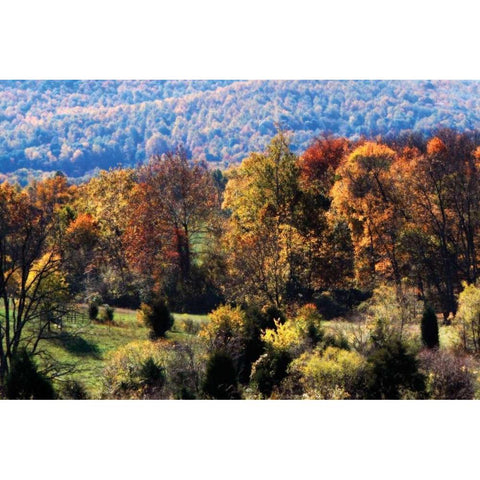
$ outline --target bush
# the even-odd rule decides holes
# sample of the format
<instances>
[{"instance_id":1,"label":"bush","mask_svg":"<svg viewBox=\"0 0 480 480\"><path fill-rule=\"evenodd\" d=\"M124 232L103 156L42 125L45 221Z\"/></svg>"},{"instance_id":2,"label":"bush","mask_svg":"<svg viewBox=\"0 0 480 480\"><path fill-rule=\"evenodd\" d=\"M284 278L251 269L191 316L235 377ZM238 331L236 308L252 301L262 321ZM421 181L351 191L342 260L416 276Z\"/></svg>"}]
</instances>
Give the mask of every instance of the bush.
<instances>
[{"instance_id":1,"label":"bush","mask_svg":"<svg viewBox=\"0 0 480 480\"><path fill-rule=\"evenodd\" d=\"M261 338L269 348L288 350L294 358L305 350L312 348L324 338L324 331L322 325L322 318L313 304L309 304L302 307L298 310L297 315L294 319L289 319L283 323L277 320L274 321L275 325L275 329L266 329Z\"/></svg>"},{"instance_id":2,"label":"bush","mask_svg":"<svg viewBox=\"0 0 480 480\"><path fill-rule=\"evenodd\" d=\"M345 316L354 308L371 297L371 292L364 292L357 289L338 289L331 291L326 291L316 295L314 298L315 303L319 311L324 318L328 320L338 317Z\"/></svg>"},{"instance_id":3,"label":"bush","mask_svg":"<svg viewBox=\"0 0 480 480\"><path fill-rule=\"evenodd\" d=\"M459 304L457 313L455 317L455 322L458 329L464 350L471 351L476 353L480 352L480 287L463 283L463 290L459 295L458 300Z\"/></svg>"},{"instance_id":4,"label":"bush","mask_svg":"<svg viewBox=\"0 0 480 480\"><path fill-rule=\"evenodd\" d=\"M429 306L427 306L424 311L422 318L421 327L422 344L431 349L439 347L439 334L438 323L436 315L434 310Z\"/></svg>"},{"instance_id":5,"label":"bush","mask_svg":"<svg viewBox=\"0 0 480 480\"><path fill-rule=\"evenodd\" d=\"M206 340L209 352L212 353L221 351L229 355L236 365L244 349L244 333L246 318L245 313L238 307L235 308L225 305L218 308L209 314L209 322L205 324L200 332L200 337Z\"/></svg>"},{"instance_id":6,"label":"bush","mask_svg":"<svg viewBox=\"0 0 480 480\"><path fill-rule=\"evenodd\" d=\"M427 392L432 399L473 399L474 395L475 376L470 367L468 362L465 358L457 356L452 353L442 350L425 350L419 354L420 365L422 370L425 372L427 380Z\"/></svg>"},{"instance_id":7,"label":"bush","mask_svg":"<svg viewBox=\"0 0 480 480\"><path fill-rule=\"evenodd\" d=\"M425 377L418 370L418 364L414 356L407 352L405 345L399 340L393 340L383 346L375 351L368 357L366 373L366 397L372 399L398 399L404 396L415 396L420 398L424 395L425 389Z\"/></svg>"},{"instance_id":8,"label":"bush","mask_svg":"<svg viewBox=\"0 0 480 480\"><path fill-rule=\"evenodd\" d=\"M155 386L160 388L164 386L166 378L165 375L165 369L156 362L153 357L148 357L142 364L139 373L140 382L149 387Z\"/></svg>"},{"instance_id":9,"label":"bush","mask_svg":"<svg viewBox=\"0 0 480 480\"><path fill-rule=\"evenodd\" d=\"M287 319L285 315L281 310L274 306L266 306L261 309L255 305L243 305L242 309L245 313L246 317L253 323L258 326L261 330L265 330L267 328L275 328L275 321L278 321L283 324Z\"/></svg>"},{"instance_id":10,"label":"bush","mask_svg":"<svg viewBox=\"0 0 480 480\"><path fill-rule=\"evenodd\" d=\"M251 382L257 388L259 392L267 398L271 396L275 388L279 386L282 381L287 375L288 366L292 360L291 354L286 349L280 349L268 348L268 352L264 354L252 365Z\"/></svg>"},{"instance_id":11,"label":"bush","mask_svg":"<svg viewBox=\"0 0 480 480\"><path fill-rule=\"evenodd\" d=\"M365 362L362 356L357 353L334 347L328 347L323 351L318 349L310 353L305 353L300 357L292 362L289 371L295 377L302 387L304 395L308 398L327 399L354 398L358 395L357 389L361 382L365 366Z\"/></svg>"},{"instance_id":12,"label":"bush","mask_svg":"<svg viewBox=\"0 0 480 480\"><path fill-rule=\"evenodd\" d=\"M164 398L165 374L164 366L169 356L171 347L165 343L145 341L141 342L137 341L125 345L110 353L107 359L103 377L104 383L104 397L109 398Z\"/></svg>"},{"instance_id":13,"label":"bush","mask_svg":"<svg viewBox=\"0 0 480 480\"><path fill-rule=\"evenodd\" d=\"M243 350L240 359L238 371L240 384L245 385L249 383L251 373L252 365L260 356L264 351L264 343L261 338L262 330L270 324L266 314L256 307L248 307L244 310L245 316L243 331ZM274 325L272 320L273 327Z\"/></svg>"},{"instance_id":14,"label":"bush","mask_svg":"<svg viewBox=\"0 0 480 480\"><path fill-rule=\"evenodd\" d=\"M370 333L370 338L372 343L375 348L381 348L385 345L392 344L399 338L408 333L405 328L409 323L416 324L420 323L423 306L414 293L410 291L403 294L402 300L399 300L397 290L392 286L386 285L382 285L375 289L372 297L358 308L366 314L366 325Z\"/></svg>"},{"instance_id":15,"label":"bush","mask_svg":"<svg viewBox=\"0 0 480 480\"><path fill-rule=\"evenodd\" d=\"M51 382L46 376L39 372L35 363L29 354L25 350L21 350L12 360L9 372L6 378L5 385L5 394L7 399L53 399L56 397L54 389Z\"/></svg>"},{"instance_id":16,"label":"bush","mask_svg":"<svg viewBox=\"0 0 480 480\"><path fill-rule=\"evenodd\" d=\"M240 397L238 390L236 370L231 356L224 352L213 352L209 358L206 368L206 375L203 386L203 391L207 398L218 399L239 399Z\"/></svg>"},{"instance_id":17,"label":"bush","mask_svg":"<svg viewBox=\"0 0 480 480\"><path fill-rule=\"evenodd\" d=\"M77 400L81 400L88 399L88 395L85 388L83 384L75 380L67 380L64 385L61 391L61 398L64 399Z\"/></svg>"},{"instance_id":18,"label":"bush","mask_svg":"<svg viewBox=\"0 0 480 480\"><path fill-rule=\"evenodd\" d=\"M88 307L88 315L90 320L96 320L98 315L99 311L98 305L94 302L91 302Z\"/></svg>"},{"instance_id":19,"label":"bush","mask_svg":"<svg viewBox=\"0 0 480 480\"><path fill-rule=\"evenodd\" d=\"M156 339L164 337L166 333L174 324L174 318L171 314L164 300L159 299L155 300L149 305L142 303L141 310L144 321L146 325L150 330L150 336L152 339Z\"/></svg>"},{"instance_id":20,"label":"bush","mask_svg":"<svg viewBox=\"0 0 480 480\"><path fill-rule=\"evenodd\" d=\"M201 329L201 325L197 322L190 318L187 318L182 321L181 327L184 332L192 335L196 335Z\"/></svg>"},{"instance_id":21,"label":"bush","mask_svg":"<svg viewBox=\"0 0 480 480\"><path fill-rule=\"evenodd\" d=\"M211 277L212 275L212 260L207 253L204 264L200 267L196 265L191 265L190 278L186 279L180 279L177 272L173 272L166 276L162 291L170 306L177 312L199 314L205 314L210 312L221 304L224 300L222 294Z\"/></svg>"},{"instance_id":22,"label":"bush","mask_svg":"<svg viewBox=\"0 0 480 480\"><path fill-rule=\"evenodd\" d=\"M106 304L107 305L104 305L100 315L97 320L101 322L102 323L113 323L114 317L114 308Z\"/></svg>"},{"instance_id":23,"label":"bush","mask_svg":"<svg viewBox=\"0 0 480 480\"><path fill-rule=\"evenodd\" d=\"M272 306L261 310L256 307L248 307L244 310L237 307L221 306L209 315L210 322L204 326L200 334L201 337L206 339L209 351L213 352L222 351L231 356L241 384L247 384L250 379L252 365L264 351L264 343L262 339L262 330L271 325L275 326L277 323L282 326L285 318L281 311Z\"/></svg>"},{"instance_id":24,"label":"bush","mask_svg":"<svg viewBox=\"0 0 480 480\"><path fill-rule=\"evenodd\" d=\"M178 399L193 399L199 397L202 389L201 381L204 376L205 366L205 357L203 349L203 344L196 338L184 339L181 343L174 344L166 365L167 375L167 387L172 397Z\"/></svg>"},{"instance_id":25,"label":"bush","mask_svg":"<svg viewBox=\"0 0 480 480\"><path fill-rule=\"evenodd\" d=\"M265 320L265 327L270 327L271 329L274 325L274 321L276 320L283 324L286 320L286 315L279 309L275 306L271 305L263 309L263 313Z\"/></svg>"}]
</instances>

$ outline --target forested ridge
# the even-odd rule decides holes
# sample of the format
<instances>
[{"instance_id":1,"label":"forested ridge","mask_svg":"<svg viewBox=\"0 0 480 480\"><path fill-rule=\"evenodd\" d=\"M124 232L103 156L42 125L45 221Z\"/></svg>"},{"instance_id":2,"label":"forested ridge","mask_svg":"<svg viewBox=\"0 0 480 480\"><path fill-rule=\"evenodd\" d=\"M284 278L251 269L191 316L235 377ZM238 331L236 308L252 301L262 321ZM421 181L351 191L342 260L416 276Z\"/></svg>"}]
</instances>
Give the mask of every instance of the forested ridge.
<instances>
[{"instance_id":1,"label":"forested ridge","mask_svg":"<svg viewBox=\"0 0 480 480\"><path fill-rule=\"evenodd\" d=\"M31 180L25 187L6 181L0 184L0 396L11 398L121 398L233 399L246 398L372 399L477 398L480 394L480 289L478 285L480 240L480 135L476 132L439 129L430 136L417 132L397 136L352 138L325 134L311 138L306 149L296 154L289 134L279 129L261 149L251 151L239 162L222 171L197 158L183 146L155 155L136 167L105 170L78 184L59 171L48 178Z\"/></svg>"},{"instance_id":2,"label":"forested ridge","mask_svg":"<svg viewBox=\"0 0 480 480\"><path fill-rule=\"evenodd\" d=\"M90 176L97 170L121 165L131 167L144 162L154 154L163 154L182 144L191 157L213 163L222 168L241 161L249 152L263 149L278 127L292 132L291 149L298 154L305 150L313 136L328 131L354 140L362 136L372 138L378 135L390 138L408 130L430 135L438 128L450 127L465 131L480 127L479 82L470 81L154 81L37 81L0 81L0 173L25 184L31 176L40 178L48 172L62 171L70 178Z\"/></svg>"}]
</instances>

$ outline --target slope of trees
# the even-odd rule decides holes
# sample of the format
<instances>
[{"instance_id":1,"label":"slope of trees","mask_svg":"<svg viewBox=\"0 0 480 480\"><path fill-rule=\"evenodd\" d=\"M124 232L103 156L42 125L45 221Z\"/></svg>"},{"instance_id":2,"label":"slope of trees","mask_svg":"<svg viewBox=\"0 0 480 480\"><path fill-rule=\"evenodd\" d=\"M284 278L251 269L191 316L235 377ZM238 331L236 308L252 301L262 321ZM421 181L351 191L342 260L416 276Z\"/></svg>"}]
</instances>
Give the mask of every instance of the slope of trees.
<instances>
[{"instance_id":1,"label":"slope of trees","mask_svg":"<svg viewBox=\"0 0 480 480\"><path fill-rule=\"evenodd\" d=\"M363 135L393 137L403 132L412 131L429 134L439 127L452 127L462 130L472 130L479 127L479 83L471 81L163 81L1 81L0 86L0 172L25 184L30 176L41 176L42 172L63 171L70 177L92 175L96 169L106 169L120 165L132 167L149 159L153 155L166 153L182 143L191 157L225 166L242 160L251 151L261 150L275 133L277 124L293 132L292 149L297 154L306 149L313 136L327 130L352 139Z\"/></svg>"}]
</instances>

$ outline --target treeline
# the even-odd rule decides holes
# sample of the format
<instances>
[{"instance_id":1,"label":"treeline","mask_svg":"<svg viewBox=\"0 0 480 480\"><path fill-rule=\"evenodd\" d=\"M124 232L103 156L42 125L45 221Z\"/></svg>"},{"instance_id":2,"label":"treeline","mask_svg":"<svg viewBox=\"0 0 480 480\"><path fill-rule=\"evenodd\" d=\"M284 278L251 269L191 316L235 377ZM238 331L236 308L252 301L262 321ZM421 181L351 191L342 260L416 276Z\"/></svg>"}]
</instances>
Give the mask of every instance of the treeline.
<instances>
[{"instance_id":1,"label":"treeline","mask_svg":"<svg viewBox=\"0 0 480 480\"><path fill-rule=\"evenodd\" d=\"M5 81L0 84L0 171L26 184L31 177L43 172L63 171L67 176L77 178L94 175L97 170L121 166L134 167L154 155L166 153L183 143L190 157L218 164L221 168L240 161L251 151L261 150L275 133L278 125L293 132L292 150L299 154L307 148L312 136L322 131L331 131L351 139L357 139L361 136L374 137L378 135L394 137L405 131L415 131L430 135L437 126L454 127L462 131L478 129L479 121L478 113L479 82L440 81L150 81Z\"/></svg>"},{"instance_id":2,"label":"treeline","mask_svg":"<svg viewBox=\"0 0 480 480\"><path fill-rule=\"evenodd\" d=\"M456 317L464 351L480 351L480 326L476 314L477 282L480 233L480 140L476 134L442 130L427 140L415 135L380 141L325 136L317 137L300 157L292 152L287 135L278 132L264 152L251 153L240 165L224 172L209 169L206 162L191 160L182 148L153 158L141 168L103 171L82 185L71 185L63 174L22 187L5 182L0 185L0 296L2 300L0 343L0 378L5 379L20 349L36 352L50 326L61 319L71 303L107 304L142 309L147 317L159 304L165 311L214 313L202 333L210 360L203 364L203 386L195 385L208 396L238 398L241 385L252 385L267 398L276 391L289 398L306 394L313 398L399 398L405 389L415 396L426 395L425 379L418 371L418 360L402 342L424 311L423 343L432 348L438 347L438 327L435 314L428 316L429 308L441 313L446 324ZM325 334L323 319L346 317L361 303L370 321L367 337L352 334L354 340ZM424 364L441 371L442 361L458 373L463 365L454 358L434 357L422 353ZM317 370L341 368L325 380L329 390L323 393ZM393 368L402 371L391 391L382 390ZM216 391L226 383L214 375L227 375L229 391Z\"/></svg>"}]
</instances>

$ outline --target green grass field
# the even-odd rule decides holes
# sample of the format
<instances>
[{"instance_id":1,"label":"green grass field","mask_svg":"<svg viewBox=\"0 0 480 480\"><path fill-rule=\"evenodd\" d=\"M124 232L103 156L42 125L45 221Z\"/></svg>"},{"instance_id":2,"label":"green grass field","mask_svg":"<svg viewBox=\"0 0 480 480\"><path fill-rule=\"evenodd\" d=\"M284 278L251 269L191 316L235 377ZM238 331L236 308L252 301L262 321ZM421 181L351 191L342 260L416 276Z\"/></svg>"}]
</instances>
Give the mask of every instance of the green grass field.
<instances>
[{"instance_id":1,"label":"green grass field","mask_svg":"<svg viewBox=\"0 0 480 480\"><path fill-rule=\"evenodd\" d=\"M86 320L86 308L82 308L80 321L76 324L70 324L54 333L53 338L44 341L41 349L63 364L75 366L75 371L67 377L76 380L82 383L86 389L90 398L100 398L102 387L102 372L109 352L133 341L148 339L148 330L138 318L135 310L119 309L115 310L113 326ZM193 329L198 329L207 319L207 315L174 314L175 322L171 330L167 334L167 338L179 340L190 334L185 331L185 321L189 322Z\"/></svg>"}]
</instances>

